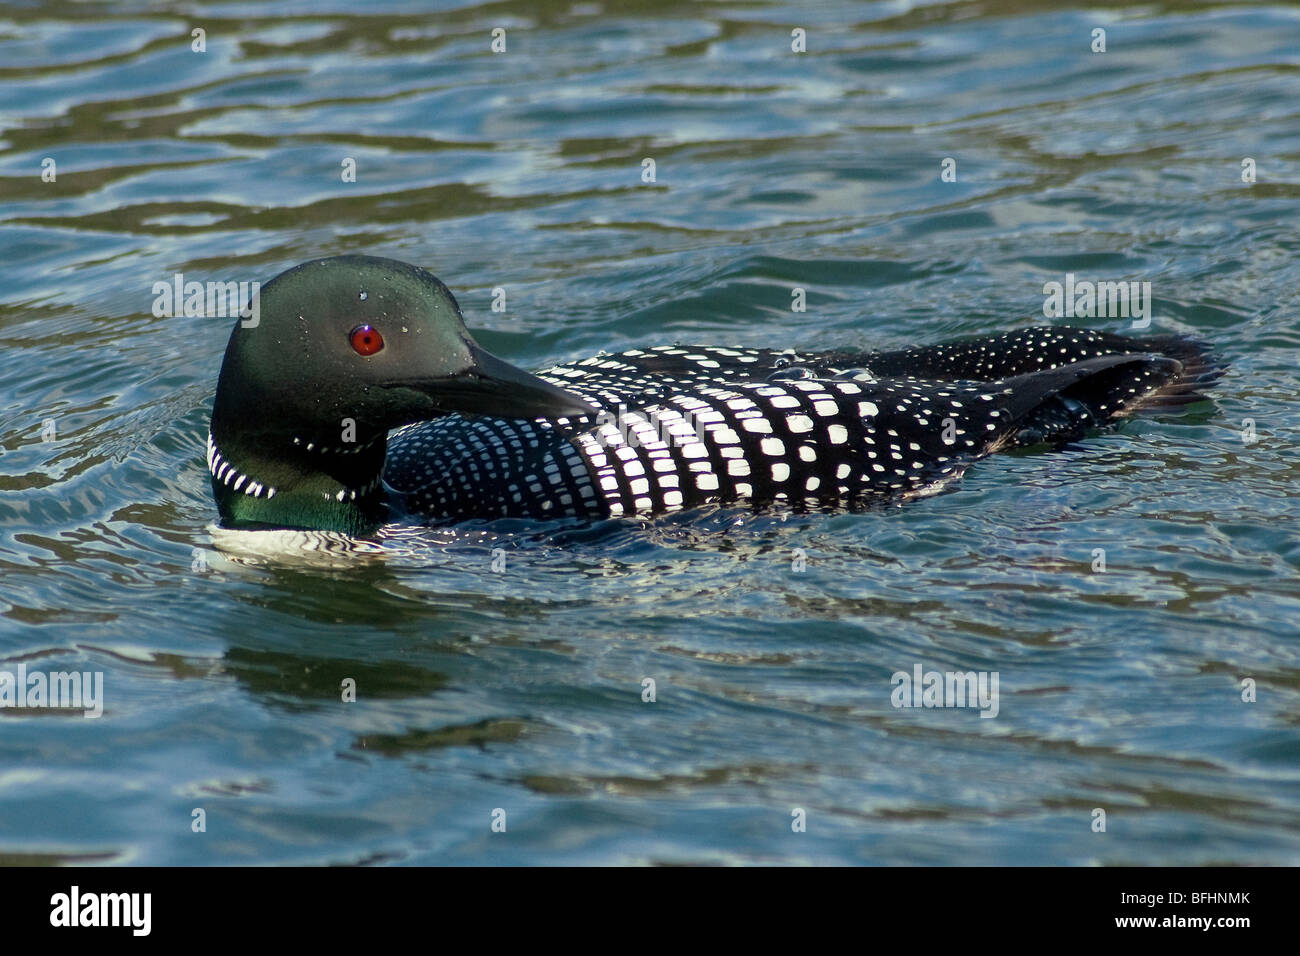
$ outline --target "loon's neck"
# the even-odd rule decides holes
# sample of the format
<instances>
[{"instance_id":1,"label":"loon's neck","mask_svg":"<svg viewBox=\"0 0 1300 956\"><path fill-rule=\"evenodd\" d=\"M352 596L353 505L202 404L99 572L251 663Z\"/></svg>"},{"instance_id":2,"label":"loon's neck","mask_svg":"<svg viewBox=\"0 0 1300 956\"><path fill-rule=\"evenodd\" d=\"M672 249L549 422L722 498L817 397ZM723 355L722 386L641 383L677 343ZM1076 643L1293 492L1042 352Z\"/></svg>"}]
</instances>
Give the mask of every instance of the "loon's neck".
<instances>
[{"instance_id":1,"label":"loon's neck","mask_svg":"<svg viewBox=\"0 0 1300 956\"><path fill-rule=\"evenodd\" d=\"M384 521L386 508L381 482L386 452L386 435L350 446L329 447L297 436L251 441L223 434L215 423L207 442L207 460L214 493L224 524L235 527L291 528L335 531L352 535L368 534Z\"/></svg>"}]
</instances>

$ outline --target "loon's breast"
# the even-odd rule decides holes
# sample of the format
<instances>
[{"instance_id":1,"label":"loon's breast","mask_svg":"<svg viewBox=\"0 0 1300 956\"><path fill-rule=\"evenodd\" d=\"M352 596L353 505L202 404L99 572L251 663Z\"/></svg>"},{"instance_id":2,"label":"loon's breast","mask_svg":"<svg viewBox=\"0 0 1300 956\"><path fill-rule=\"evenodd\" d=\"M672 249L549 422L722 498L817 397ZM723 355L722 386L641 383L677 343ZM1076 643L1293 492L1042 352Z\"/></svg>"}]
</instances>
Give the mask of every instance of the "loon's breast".
<instances>
[{"instance_id":1,"label":"loon's breast","mask_svg":"<svg viewBox=\"0 0 1300 956\"><path fill-rule=\"evenodd\" d=\"M517 420L453 415L399 429L390 438L384 482L408 512L430 518L499 517L612 517L661 513L713 502L786 502L803 507L843 507L880 498L908 498L935 492L980 457L1005 447L1073 437L1128 412L1140 400L1185 379L1183 363L1167 354L1176 340L1136 340L1074 328L1027 329L986 340L884 353L835 352L804 355L774 350L668 346L599 356L537 373L595 406L600 415L580 420ZM1171 390L1185 404L1191 391ZM1188 346L1182 358L1201 354Z\"/></svg>"}]
</instances>

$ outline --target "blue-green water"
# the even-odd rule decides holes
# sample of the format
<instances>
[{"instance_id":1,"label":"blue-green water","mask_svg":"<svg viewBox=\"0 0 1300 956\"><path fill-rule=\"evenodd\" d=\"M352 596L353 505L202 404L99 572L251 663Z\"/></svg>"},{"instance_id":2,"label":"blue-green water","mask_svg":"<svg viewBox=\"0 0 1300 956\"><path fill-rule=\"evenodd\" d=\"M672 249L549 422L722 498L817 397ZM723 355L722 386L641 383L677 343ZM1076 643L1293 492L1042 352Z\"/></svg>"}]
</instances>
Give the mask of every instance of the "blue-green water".
<instances>
[{"instance_id":1,"label":"blue-green water","mask_svg":"<svg viewBox=\"0 0 1300 956\"><path fill-rule=\"evenodd\" d=\"M198 2L183 16L146 4L0 5L0 668L104 673L104 716L0 708L0 860L135 863L1300 863L1300 533L1296 519L1300 273L1300 15L1295 8L1163 2L1092 12L1047 3L558 3L443 6ZM513 523L438 532L423 551L336 563L230 561L215 548L203 446L228 319L153 317L153 283L172 279L263 280L304 259L348 250L424 264L450 284L483 344L524 367L669 341L788 347L896 347L1042 322L1043 284L1066 276L1152 282L1155 330L1203 336L1231 363L1213 401L1183 417L1144 417L1068 451L990 458L948 494L860 515L756 516L730 511L574 527ZM890 674L923 668L999 673L1000 712L892 707ZM807 30L807 53L792 53L792 29ZM806 288L808 310L792 312L792 288ZM192 28L206 30L206 53L191 51ZM505 28L506 52L491 52L493 27Z\"/></svg>"}]
</instances>

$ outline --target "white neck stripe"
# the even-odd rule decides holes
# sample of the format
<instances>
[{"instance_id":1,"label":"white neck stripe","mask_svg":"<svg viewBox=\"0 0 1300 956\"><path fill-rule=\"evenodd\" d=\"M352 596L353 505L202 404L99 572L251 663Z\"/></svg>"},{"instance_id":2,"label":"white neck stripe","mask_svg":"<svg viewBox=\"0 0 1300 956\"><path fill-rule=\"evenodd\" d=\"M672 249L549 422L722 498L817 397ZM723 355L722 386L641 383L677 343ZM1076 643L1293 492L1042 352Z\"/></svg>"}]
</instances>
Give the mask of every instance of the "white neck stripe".
<instances>
[{"instance_id":1,"label":"white neck stripe","mask_svg":"<svg viewBox=\"0 0 1300 956\"><path fill-rule=\"evenodd\" d=\"M277 488L269 487L241 472L222 456L210 432L207 439L207 460L209 472L218 482L244 494L257 498L265 496L268 500L276 494ZM360 489L343 487L336 493L322 492L323 498L340 502L362 498L376 490L382 481L382 472ZM374 442L347 451L356 452L373 446ZM299 439L294 439L296 445Z\"/></svg>"},{"instance_id":2,"label":"white neck stripe","mask_svg":"<svg viewBox=\"0 0 1300 956\"><path fill-rule=\"evenodd\" d=\"M228 461L224 459L217 447L210 432L207 441L207 460L209 473L223 484L252 497L258 498L264 495L268 500L276 494L276 488L268 487L240 472Z\"/></svg>"}]
</instances>

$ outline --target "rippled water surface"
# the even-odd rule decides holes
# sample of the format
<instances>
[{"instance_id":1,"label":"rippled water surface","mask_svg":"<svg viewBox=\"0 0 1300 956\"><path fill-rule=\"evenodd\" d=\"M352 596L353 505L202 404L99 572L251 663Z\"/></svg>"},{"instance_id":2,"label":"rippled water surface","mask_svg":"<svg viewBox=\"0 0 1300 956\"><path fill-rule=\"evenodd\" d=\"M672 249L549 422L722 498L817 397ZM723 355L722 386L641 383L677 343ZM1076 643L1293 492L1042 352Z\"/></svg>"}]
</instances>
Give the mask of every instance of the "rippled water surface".
<instances>
[{"instance_id":1,"label":"rippled water surface","mask_svg":"<svg viewBox=\"0 0 1300 956\"><path fill-rule=\"evenodd\" d=\"M182 15L131 3L0 5L0 669L103 671L104 716L0 708L0 860L147 863L1300 863L1300 522L1296 521L1300 275L1300 15L1294 7L1161 2L1091 12L1050 3L504 3L440 6L197 2ZM501 523L429 533L421 547L342 562L234 560L214 544L203 444L228 319L153 317L152 284L172 278L264 280L304 259L349 251L388 255L427 266L452 286L481 342L524 367L653 343L888 348L1042 322L1043 284L1066 276L1152 282L1155 331L1198 334L1231 364L1214 397L1183 417L1146 417L1065 450L995 457L942 496L861 514L781 517L730 510L583 526ZM1000 711L893 708L891 674L915 667L999 673ZM807 311L791 312L792 288L806 288ZM795 27L807 30L807 53L790 51ZM943 158L956 159L957 182L941 181Z\"/></svg>"}]
</instances>

